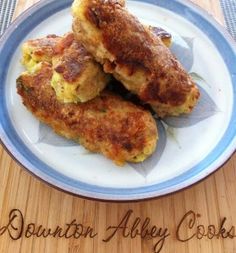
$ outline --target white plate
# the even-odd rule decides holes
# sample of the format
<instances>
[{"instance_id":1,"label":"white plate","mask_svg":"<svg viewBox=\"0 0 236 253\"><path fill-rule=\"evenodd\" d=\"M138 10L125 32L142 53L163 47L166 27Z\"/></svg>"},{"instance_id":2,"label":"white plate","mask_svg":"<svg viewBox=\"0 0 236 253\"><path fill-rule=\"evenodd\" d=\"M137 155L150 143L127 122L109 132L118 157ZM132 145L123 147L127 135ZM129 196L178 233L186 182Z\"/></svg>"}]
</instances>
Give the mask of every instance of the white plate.
<instances>
[{"instance_id":1,"label":"white plate","mask_svg":"<svg viewBox=\"0 0 236 253\"><path fill-rule=\"evenodd\" d=\"M17 160L32 173L47 182L63 190L86 197L110 200L135 200L156 197L182 189L202 179L214 171L228 159L235 149L236 143L236 108L235 104L236 76L236 53L235 46L230 38L214 20L203 11L189 2L180 0L164 1L128 1L127 8L144 23L165 28L173 34L173 44L171 49L197 83L201 91L200 103L189 117L167 118L158 122L159 136L158 148L153 156L141 164L128 164L122 168L115 165L109 160L98 154L92 154L77 144L57 136L47 127L39 122L22 104L21 99L16 92L16 79L23 70L20 61L21 54L20 47L22 41L32 38L37 38L50 34L61 35L71 30L72 18L70 12L71 1L59 0L41 2L22 14L11 26L1 39L0 46L0 78L2 99L0 113L1 124L0 131L2 142Z\"/></svg>"}]
</instances>

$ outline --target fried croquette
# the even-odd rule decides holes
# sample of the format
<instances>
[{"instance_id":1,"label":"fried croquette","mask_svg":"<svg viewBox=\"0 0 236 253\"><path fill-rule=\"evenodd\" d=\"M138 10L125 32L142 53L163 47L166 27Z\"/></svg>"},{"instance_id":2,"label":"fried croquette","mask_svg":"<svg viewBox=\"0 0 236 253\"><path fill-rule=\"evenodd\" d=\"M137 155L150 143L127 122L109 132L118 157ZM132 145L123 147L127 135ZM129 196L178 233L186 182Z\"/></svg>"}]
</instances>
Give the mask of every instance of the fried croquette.
<instances>
[{"instance_id":1,"label":"fried croquette","mask_svg":"<svg viewBox=\"0 0 236 253\"><path fill-rule=\"evenodd\" d=\"M39 63L41 62L45 62L52 63L52 57L56 55L57 53L57 47L58 43L60 43L62 39L63 38L55 35L48 35L48 36L41 38L37 39L29 40L23 43L22 48L22 54L23 56L21 62L26 68L29 71L34 71L34 67Z\"/></svg>"},{"instance_id":2,"label":"fried croquette","mask_svg":"<svg viewBox=\"0 0 236 253\"><path fill-rule=\"evenodd\" d=\"M75 102L85 102L97 96L103 90L110 79L109 75L104 73L100 64L94 61L93 58L78 40L75 40L72 32L62 37L51 35L44 38L26 41L23 45L23 57L22 62L28 71L33 72L38 63L45 62L52 64L53 74L51 84L55 91L58 99L59 100L66 103Z\"/></svg>"},{"instance_id":3,"label":"fried croquette","mask_svg":"<svg viewBox=\"0 0 236 253\"><path fill-rule=\"evenodd\" d=\"M159 37L147 27L141 24L138 19L129 13L125 7L125 1L115 0L75 0L72 7L73 18L73 30L77 39L81 40L86 48L103 67L105 73L112 73L116 79L122 82L125 87L130 91L138 95L140 99L146 103L150 104L157 114L161 117L172 115L176 116L185 113L190 113L198 101L200 93L197 87L178 61L172 54Z\"/></svg>"},{"instance_id":4,"label":"fried croquette","mask_svg":"<svg viewBox=\"0 0 236 253\"><path fill-rule=\"evenodd\" d=\"M97 97L85 103L63 103L57 100L54 89L50 85L53 74L52 65L46 62L38 63L35 72L24 72L17 80L17 88L18 94L22 97L23 103L39 120L49 125L58 134L78 142L90 151L101 153L112 160L118 165L122 165L126 162L141 162L151 155L155 150L158 137L157 129L155 121L150 113L142 108L122 99L122 98L109 92L104 91Z\"/></svg>"}]
</instances>

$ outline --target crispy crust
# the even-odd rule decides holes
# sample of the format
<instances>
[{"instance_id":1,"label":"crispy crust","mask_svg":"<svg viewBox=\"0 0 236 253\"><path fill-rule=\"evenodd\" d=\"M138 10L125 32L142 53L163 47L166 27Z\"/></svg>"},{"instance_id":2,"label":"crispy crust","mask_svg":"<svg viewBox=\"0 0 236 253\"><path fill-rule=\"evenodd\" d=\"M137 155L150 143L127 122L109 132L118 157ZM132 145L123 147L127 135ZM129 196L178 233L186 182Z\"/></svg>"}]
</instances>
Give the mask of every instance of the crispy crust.
<instances>
[{"instance_id":1,"label":"crispy crust","mask_svg":"<svg viewBox=\"0 0 236 253\"><path fill-rule=\"evenodd\" d=\"M32 49L32 51L31 51L34 55L37 58L42 61L43 60L51 58L57 53L57 50L56 45L61 41L61 37L60 37L56 35L52 34L43 38L31 40L29 40L23 44L23 48L26 47Z\"/></svg>"},{"instance_id":2,"label":"crispy crust","mask_svg":"<svg viewBox=\"0 0 236 253\"><path fill-rule=\"evenodd\" d=\"M100 152L120 165L127 161L131 161L135 162L144 160L154 152L156 146L157 136L157 131L156 124L150 113L141 108L123 100L123 99L108 92L104 92L98 97L86 103L72 104L68 104L60 103L56 98L55 93L50 84L52 76L52 69L50 64L42 63L36 74L23 73L17 80L17 90L23 100L24 105L39 119L53 128L56 133L79 142L88 149L94 152Z\"/></svg>"},{"instance_id":3,"label":"crispy crust","mask_svg":"<svg viewBox=\"0 0 236 253\"><path fill-rule=\"evenodd\" d=\"M60 101L67 102L85 102L94 98L104 89L111 77L103 71L101 65L96 62L91 55L85 48L80 41L74 39L74 35L71 33L63 37L62 42L57 44L57 52L62 51L52 58L52 62L54 71L54 74L52 78L52 85L56 92L57 96Z\"/></svg>"},{"instance_id":4,"label":"crispy crust","mask_svg":"<svg viewBox=\"0 0 236 253\"><path fill-rule=\"evenodd\" d=\"M74 82L81 75L85 68L86 64L86 62L93 61L91 56L88 52L83 46L80 42L73 40L71 44L67 47L65 47L64 51L60 54L62 55L59 62L57 64L54 69L56 72L61 74L66 81L70 82Z\"/></svg>"},{"instance_id":5,"label":"crispy crust","mask_svg":"<svg viewBox=\"0 0 236 253\"><path fill-rule=\"evenodd\" d=\"M116 78L122 82L127 89L137 94L144 101L151 104L160 116L171 115L177 115L181 113L189 113L195 105L199 97L199 92L193 81L170 51L164 44L158 36L145 27L132 15L123 7L123 1L101 0L75 0L73 7L74 22L73 27L76 36L81 38L85 46L98 61L102 63L106 72L113 73ZM96 40L92 38L92 33ZM89 32L90 29L94 32Z\"/></svg>"},{"instance_id":6,"label":"crispy crust","mask_svg":"<svg viewBox=\"0 0 236 253\"><path fill-rule=\"evenodd\" d=\"M54 35L50 35L41 39L29 40L23 44L23 58L22 62L26 67L28 71L33 72L38 63L45 62L52 64L53 70L53 75L51 84L55 90L59 100L65 102L85 102L97 96L104 89L110 78L109 75L104 73L100 64L95 61L91 55L85 48L79 40L75 40L73 33L69 33L61 37Z\"/></svg>"},{"instance_id":7,"label":"crispy crust","mask_svg":"<svg viewBox=\"0 0 236 253\"><path fill-rule=\"evenodd\" d=\"M32 39L27 41L23 43L22 48L24 53L24 48L29 54L30 52L31 56L39 62L45 61L50 63L52 62L52 58L57 55L63 54L64 49L70 47L74 40L74 36L73 33L69 33L64 36L63 37L52 34L46 36L38 39Z\"/></svg>"}]
</instances>

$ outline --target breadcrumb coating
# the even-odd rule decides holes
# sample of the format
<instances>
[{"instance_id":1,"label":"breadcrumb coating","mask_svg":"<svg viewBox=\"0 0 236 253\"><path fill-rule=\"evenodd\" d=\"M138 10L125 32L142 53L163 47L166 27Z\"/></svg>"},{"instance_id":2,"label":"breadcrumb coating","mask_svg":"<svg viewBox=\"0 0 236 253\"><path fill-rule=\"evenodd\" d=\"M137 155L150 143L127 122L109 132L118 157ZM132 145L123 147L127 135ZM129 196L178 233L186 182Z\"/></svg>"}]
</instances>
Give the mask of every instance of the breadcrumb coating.
<instances>
[{"instance_id":1,"label":"breadcrumb coating","mask_svg":"<svg viewBox=\"0 0 236 253\"><path fill-rule=\"evenodd\" d=\"M22 98L23 104L41 121L49 125L58 134L78 142L90 151L101 153L112 160L118 165L122 165L126 162L142 162L152 154L156 148L158 136L156 123L151 114L142 108L122 99L122 98L106 91L101 92L100 96L84 103L63 103L58 100L54 91L50 84L53 74L52 66L49 63L43 62L38 64L33 73L25 72L17 79L17 89L18 93Z\"/></svg>"},{"instance_id":2,"label":"breadcrumb coating","mask_svg":"<svg viewBox=\"0 0 236 253\"><path fill-rule=\"evenodd\" d=\"M75 0L72 7L72 12L74 17L73 26L74 33L77 39L81 40L86 48L103 67L105 72L113 74L115 78L122 82L125 87L130 91L136 94L146 103L150 104L160 117L168 115L179 115L183 113L190 113L198 101L200 94L198 89L191 78L165 45L162 40L146 27L140 23L138 19L129 13L125 6L125 2L118 0Z\"/></svg>"}]
</instances>

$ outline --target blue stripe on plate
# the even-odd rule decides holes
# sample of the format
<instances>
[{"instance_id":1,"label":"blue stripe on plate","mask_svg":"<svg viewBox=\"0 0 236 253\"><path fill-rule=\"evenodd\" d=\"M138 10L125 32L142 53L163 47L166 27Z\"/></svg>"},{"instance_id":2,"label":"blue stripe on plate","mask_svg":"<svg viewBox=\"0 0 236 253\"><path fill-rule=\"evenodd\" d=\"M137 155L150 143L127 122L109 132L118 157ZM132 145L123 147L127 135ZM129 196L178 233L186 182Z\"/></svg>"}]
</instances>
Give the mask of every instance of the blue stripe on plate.
<instances>
[{"instance_id":1,"label":"blue stripe on plate","mask_svg":"<svg viewBox=\"0 0 236 253\"><path fill-rule=\"evenodd\" d=\"M62 189L70 192L88 197L102 199L125 200L131 200L148 198L158 196L178 190L190 185L203 178L208 174L212 172L224 162L233 152L236 146L236 70L236 48L231 39L217 23L204 11L189 2L185 0L174 0L170 1L156 0L145 0L144 2L160 6L176 13L184 17L203 31L210 39L218 49L231 75L231 79L233 84L234 100L233 110L231 120L226 132L222 139L210 154L196 166L179 176L162 183L149 186L129 189L104 187L97 186L84 183L65 176L56 171L37 158L25 145L17 134L11 121L8 114L5 95L0 102L0 135L3 143L22 165L26 167L30 171L44 180ZM5 94L5 83L8 67L15 49L27 34L38 24L53 14L61 10L70 6L71 1L61 0L46 0L39 3L20 16L17 20L7 31L0 41L0 55L1 59L0 64L0 94ZM205 170L208 166L212 166L210 170L205 173ZM211 165L217 161L217 165Z\"/></svg>"},{"instance_id":2,"label":"blue stripe on plate","mask_svg":"<svg viewBox=\"0 0 236 253\"><path fill-rule=\"evenodd\" d=\"M236 40L236 0L221 0L221 6L223 10L226 23L228 31L229 31L235 40Z\"/></svg>"}]
</instances>

